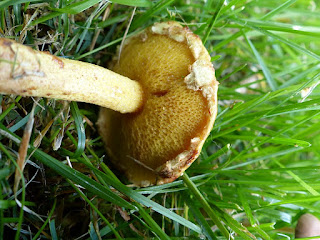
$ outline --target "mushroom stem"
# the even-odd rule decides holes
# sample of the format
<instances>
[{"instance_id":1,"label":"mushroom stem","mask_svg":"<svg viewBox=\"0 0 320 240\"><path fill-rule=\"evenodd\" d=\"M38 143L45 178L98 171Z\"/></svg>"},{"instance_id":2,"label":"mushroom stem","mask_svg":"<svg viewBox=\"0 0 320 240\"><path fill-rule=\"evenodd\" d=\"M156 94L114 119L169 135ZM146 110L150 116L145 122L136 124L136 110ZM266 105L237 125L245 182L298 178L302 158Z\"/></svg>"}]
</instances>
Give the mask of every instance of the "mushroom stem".
<instances>
[{"instance_id":1,"label":"mushroom stem","mask_svg":"<svg viewBox=\"0 0 320 240\"><path fill-rule=\"evenodd\" d=\"M143 91L139 83L102 67L87 63L57 57L45 52L36 51L28 47L5 38L0 38L0 93L5 94L10 94L51 98L91 103L118 111L122 113L135 112L143 105Z\"/></svg>"}]
</instances>

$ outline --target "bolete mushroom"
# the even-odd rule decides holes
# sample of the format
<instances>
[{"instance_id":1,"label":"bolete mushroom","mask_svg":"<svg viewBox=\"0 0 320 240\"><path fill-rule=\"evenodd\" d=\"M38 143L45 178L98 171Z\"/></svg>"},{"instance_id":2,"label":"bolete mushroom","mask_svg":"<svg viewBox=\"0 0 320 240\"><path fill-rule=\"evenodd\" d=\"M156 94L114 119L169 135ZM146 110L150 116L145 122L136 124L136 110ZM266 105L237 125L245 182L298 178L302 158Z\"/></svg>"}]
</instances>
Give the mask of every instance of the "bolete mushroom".
<instances>
[{"instance_id":1,"label":"bolete mushroom","mask_svg":"<svg viewBox=\"0 0 320 240\"><path fill-rule=\"evenodd\" d=\"M309 213L308 213L301 215L296 226L295 231L295 238L303 238L314 237L319 236L319 238L313 238L316 240L320 240L320 220L316 217L313 215Z\"/></svg>"},{"instance_id":2,"label":"bolete mushroom","mask_svg":"<svg viewBox=\"0 0 320 240\"><path fill-rule=\"evenodd\" d=\"M105 143L107 151L114 166L123 171L130 181L139 186L145 186L170 182L181 175L199 155L204 142L210 132L217 113L217 93L218 83L215 78L214 70L210 60L210 56L199 38L188 29L175 22L155 23L137 36L132 37L126 41L119 57L114 59L111 65L113 72L104 68L90 64L61 58L42 52L36 51L7 39L0 39L0 92L4 94L15 94L25 96L37 96L92 103L102 106L98 122L99 131Z\"/></svg>"}]
</instances>

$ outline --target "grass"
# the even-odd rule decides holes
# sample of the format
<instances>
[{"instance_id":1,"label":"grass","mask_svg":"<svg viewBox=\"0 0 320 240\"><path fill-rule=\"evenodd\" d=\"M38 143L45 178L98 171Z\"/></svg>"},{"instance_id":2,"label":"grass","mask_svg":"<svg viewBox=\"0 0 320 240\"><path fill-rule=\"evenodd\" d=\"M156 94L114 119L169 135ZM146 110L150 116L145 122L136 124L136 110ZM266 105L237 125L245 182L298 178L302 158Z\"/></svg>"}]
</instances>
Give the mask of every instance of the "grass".
<instances>
[{"instance_id":1,"label":"grass","mask_svg":"<svg viewBox=\"0 0 320 240\"><path fill-rule=\"evenodd\" d=\"M21 0L15 1L4 0L0 2L0 35L57 55L106 66L130 23L128 36L157 21L174 20L184 23L201 37L211 55L219 82L219 110L216 122L199 158L182 177L169 184L144 188L134 188L116 171L110 168L102 143L94 124L97 119L98 107L80 103L68 103L56 100L25 98L1 95L0 134L0 192L0 239L231 239L293 239L295 223L301 214L309 212L320 218L320 144L320 94L319 87L320 33L319 22L320 10L314 0L265 1L261 0L198 1L168 0L151 1L145 0L119 0L111 2L96 0L66 1ZM25 127L29 119L34 120L25 168L19 169L18 154ZM15 174L20 174L22 181L15 192Z\"/></svg>"}]
</instances>

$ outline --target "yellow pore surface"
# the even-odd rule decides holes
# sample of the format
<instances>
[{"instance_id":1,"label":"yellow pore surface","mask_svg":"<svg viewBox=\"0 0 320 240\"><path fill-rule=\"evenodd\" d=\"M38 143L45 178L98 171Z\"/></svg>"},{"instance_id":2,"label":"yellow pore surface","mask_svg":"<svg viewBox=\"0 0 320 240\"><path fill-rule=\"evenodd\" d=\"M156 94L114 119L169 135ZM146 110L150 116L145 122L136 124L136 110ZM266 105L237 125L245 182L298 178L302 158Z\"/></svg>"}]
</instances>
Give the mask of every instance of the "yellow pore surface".
<instances>
[{"instance_id":1,"label":"yellow pore surface","mask_svg":"<svg viewBox=\"0 0 320 240\"><path fill-rule=\"evenodd\" d=\"M207 129L210 117L208 104L201 92L188 89L183 79L190 73L190 67L195 60L186 43L177 42L165 36L149 32L131 40L122 50L120 60L113 68L114 71L141 83L144 91L144 106L138 112L129 114L121 114L108 110L102 110L107 114L104 129L107 133L104 139L113 162L116 166L122 169L130 180L138 185L156 184L158 177L163 178L167 176L158 176L156 169L182 152L190 150L192 139L196 137L203 139L205 134L202 130Z\"/></svg>"}]
</instances>

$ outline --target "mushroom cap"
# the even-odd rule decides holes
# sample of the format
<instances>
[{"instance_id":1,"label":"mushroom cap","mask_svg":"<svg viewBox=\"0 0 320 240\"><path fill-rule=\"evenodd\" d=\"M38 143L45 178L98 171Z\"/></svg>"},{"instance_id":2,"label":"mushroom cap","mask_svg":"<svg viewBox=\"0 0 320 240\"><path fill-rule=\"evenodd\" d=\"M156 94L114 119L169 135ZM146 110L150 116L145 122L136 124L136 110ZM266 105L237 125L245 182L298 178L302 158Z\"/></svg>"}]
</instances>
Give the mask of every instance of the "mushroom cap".
<instances>
[{"instance_id":1,"label":"mushroom cap","mask_svg":"<svg viewBox=\"0 0 320 240\"><path fill-rule=\"evenodd\" d=\"M144 90L144 103L142 108L133 113L121 114L112 110L101 108L98 124L99 130L113 165L122 171L133 184L140 186L159 185L173 181L181 175L199 155L204 142L211 130L217 113L217 95L218 83L215 78L214 68L210 62L211 58L198 36L176 22L166 22L154 24L138 35L128 39L121 50L121 55L112 62L112 70L122 75L139 82Z\"/></svg>"},{"instance_id":2,"label":"mushroom cap","mask_svg":"<svg viewBox=\"0 0 320 240\"><path fill-rule=\"evenodd\" d=\"M307 213L305 214L304 214L299 218L295 231L295 238L302 238L311 237L320 236L320 220L316 217L311 214ZM315 240L317 239L319 240L320 238L315 238Z\"/></svg>"}]
</instances>

